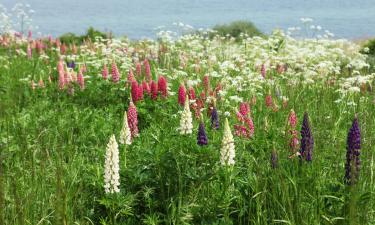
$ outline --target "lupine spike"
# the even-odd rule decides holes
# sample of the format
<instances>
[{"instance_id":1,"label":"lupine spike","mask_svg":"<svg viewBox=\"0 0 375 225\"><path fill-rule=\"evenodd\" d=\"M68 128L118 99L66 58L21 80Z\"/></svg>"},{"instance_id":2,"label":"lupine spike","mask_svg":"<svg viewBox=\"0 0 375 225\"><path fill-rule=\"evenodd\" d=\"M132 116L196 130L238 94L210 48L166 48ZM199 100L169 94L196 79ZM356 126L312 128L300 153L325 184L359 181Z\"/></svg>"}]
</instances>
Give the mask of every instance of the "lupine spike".
<instances>
[{"instance_id":1,"label":"lupine spike","mask_svg":"<svg viewBox=\"0 0 375 225\"><path fill-rule=\"evenodd\" d=\"M150 85L151 87L151 98L154 100L156 100L158 96L158 88L157 83L153 80L152 80Z\"/></svg>"},{"instance_id":2,"label":"lupine spike","mask_svg":"<svg viewBox=\"0 0 375 225\"><path fill-rule=\"evenodd\" d=\"M186 95L185 101L184 110L181 115L180 123L180 127L177 129L181 132L179 133L184 135L193 133L192 132L193 127L192 120L192 115L190 109L189 100L187 96Z\"/></svg>"},{"instance_id":3,"label":"lupine spike","mask_svg":"<svg viewBox=\"0 0 375 225\"><path fill-rule=\"evenodd\" d=\"M116 64L113 60L111 68L112 80L113 83L118 83L120 79L120 75Z\"/></svg>"},{"instance_id":4,"label":"lupine spike","mask_svg":"<svg viewBox=\"0 0 375 225\"><path fill-rule=\"evenodd\" d=\"M81 70L80 70L77 77L77 81L79 85L81 90L85 89L85 82L83 74Z\"/></svg>"},{"instance_id":5,"label":"lupine spike","mask_svg":"<svg viewBox=\"0 0 375 225\"><path fill-rule=\"evenodd\" d=\"M198 130L197 140L197 144L203 146L203 145L207 145L208 143L207 137L204 124L203 122L200 122Z\"/></svg>"},{"instance_id":6,"label":"lupine spike","mask_svg":"<svg viewBox=\"0 0 375 225\"><path fill-rule=\"evenodd\" d=\"M107 80L109 72L108 71L107 64L104 64L102 72L102 76L104 80Z\"/></svg>"},{"instance_id":7,"label":"lupine spike","mask_svg":"<svg viewBox=\"0 0 375 225\"><path fill-rule=\"evenodd\" d=\"M132 101L131 101L129 105L128 112L128 124L131 131L131 134L132 138L139 136L138 124L138 120L137 111L136 107Z\"/></svg>"},{"instance_id":8,"label":"lupine spike","mask_svg":"<svg viewBox=\"0 0 375 225\"><path fill-rule=\"evenodd\" d=\"M227 165L227 166L236 164L235 163L234 159L235 157L235 148L233 136L230 129L229 123L227 118L225 119L224 132L222 142L222 146L220 154L220 161L222 165Z\"/></svg>"},{"instance_id":9,"label":"lupine spike","mask_svg":"<svg viewBox=\"0 0 375 225\"><path fill-rule=\"evenodd\" d=\"M355 117L352 124L351 128L349 130L347 140L347 151L346 155L345 174L345 180L346 184L350 185L356 183L359 177L360 167L360 160L361 138L361 134L357 117Z\"/></svg>"},{"instance_id":10,"label":"lupine spike","mask_svg":"<svg viewBox=\"0 0 375 225\"><path fill-rule=\"evenodd\" d=\"M218 113L216 107L214 106L212 111L211 114L211 127L214 129L219 129L219 122Z\"/></svg>"},{"instance_id":11,"label":"lupine spike","mask_svg":"<svg viewBox=\"0 0 375 225\"><path fill-rule=\"evenodd\" d=\"M305 159L307 161L312 161L312 156L314 145L314 139L312 135L312 133L309 122L309 118L307 112L304 115L303 122L301 130L301 144L300 153L301 157Z\"/></svg>"},{"instance_id":12,"label":"lupine spike","mask_svg":"<svg viewBox=\"0 0 375 225\"><path fill-rule=\"evenodd\" d=\"M182 106L183 106L185 102L186 92L185 86L182 84L181 84L178 91L178 103Z\"/></svg>"},{"instance_id":13,"label":"lupine spike","mask_svg":"<svg viewBox=\"0 0 375 225\"><path fill-rule=\"evenodd\" d=\"M165 77L164 76L160 76L158 80L158 90L161 94L161 96L165 98L166 96L167 98L167 81Z\"/></svg>"},{"instance_id":14,"label":"lupine spike","mask_svg":"<svg viewBox=\"0 0 375 225\"><path fill-rule=\"evenodd\" d=\"M137 103L138 99L138 83L135 81L134 80L131 84L131 91L132 101L135 103Z\"/></svg>"}]
</instances>

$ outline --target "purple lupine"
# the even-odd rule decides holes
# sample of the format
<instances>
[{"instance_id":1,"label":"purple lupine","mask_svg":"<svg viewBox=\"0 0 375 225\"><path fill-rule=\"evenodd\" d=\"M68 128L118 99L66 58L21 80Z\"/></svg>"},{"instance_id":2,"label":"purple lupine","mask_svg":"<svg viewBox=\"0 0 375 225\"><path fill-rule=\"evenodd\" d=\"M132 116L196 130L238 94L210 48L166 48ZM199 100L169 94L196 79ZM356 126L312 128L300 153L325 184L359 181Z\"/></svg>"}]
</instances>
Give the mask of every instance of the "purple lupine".
<instances>
[{"instance_id":1,"label":"purple lupine","mask_svg":"<svg viewBox=\"0 0 375 225\"><path fill-rule=\"evenodd\" d=\"M205 127L203 122L200 122L198 130L197 143L199 145L204 146L202 145L207 145L208 142L207 137L205 130Z\"/></svg>"},{"instance_id":2,"label":"purple lupine","mask_svg":"<svg viewBox=\"0 0 375 225\"><path fill-rule=\"evenodd\" d=\"M271 165L272 169L276 169L278 166L278 156L276 150L273 150L271 154Z\"/></svg>"},{"instance_id":3,"label":"purple lupine","mask_svg":"<svg viewBox=\"0 0 375 225\"><path fill-rule=\"evenodd\" d=\"M303 120L303 122L301 130L301 144L300 153L301 157L310 162L312 161L312 155L314 144L314 138L313 138L309 122L309 120L307 112L305 112Z\"/></svg>"},{"instance_id":4,"label":"purple lupine","mask_svg":"<svg viewBox=\"0 0 375 225\"><path fill-rule=\"evenodd\" d=\"M67 67L73 69L75 69L75 62L73 61L69 61L71 62L67 62Z\"/></svg>"},{"instance_id":5,"label":"purple lupine","mask_svg":"<svg viewBox=\"0 0 375 225\"><path fill-rule=\"evenodd\" d=\"M345 181L348 185L353 184L355 183L359 176L360 164L360 160L359 155L360 157L361 139L361 135L358 121L357 117L355 117L352 124L351 128L349 130L347 138L347 152L346 156L345 173Z\"/></svg>"},{"instance_id":6,"label":"purple lupine","mask_svg":"<svg viewBox=\"0 0 375 225\"><path fill-rule=\"evenodd\" d=\"M219 129L219 120L217 111L216 107L213 107L213 109L211 113L211 127L214 129Z\"/></svg>"}]
</instances>

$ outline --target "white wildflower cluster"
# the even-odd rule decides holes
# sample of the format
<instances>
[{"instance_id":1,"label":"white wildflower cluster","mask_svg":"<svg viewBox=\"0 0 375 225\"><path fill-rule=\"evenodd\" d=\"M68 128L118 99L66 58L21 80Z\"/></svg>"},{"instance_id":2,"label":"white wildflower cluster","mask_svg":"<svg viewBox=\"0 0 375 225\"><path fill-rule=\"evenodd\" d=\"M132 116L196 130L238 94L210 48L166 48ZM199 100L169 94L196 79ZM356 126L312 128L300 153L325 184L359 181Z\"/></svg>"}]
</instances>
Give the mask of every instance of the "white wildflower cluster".
<instances>
[{"instance_id":1,"label":"white wildflower cluster","mask_svg":"<svg viewBox=\"0 0 375 225\"><path fill-rule=\"evenodd\" d=\"M104 178L105 186L104 184L105 192L108 193L116 193L120 192L119 186L120 186L119 164L119 154L118 145L116 141L116 139L114 135L112 135L107 146L105 158Z\"/></svg>"},{"instance_id":2,"label":"white wildflower cluster","mask_svg":"<svg viewBox=\"0 0 375 225\"><path fill-rule=\"evenodd\" d=\"M192 119L192 115L190 109L189 103L189 99L190 98L186 97L184 108L184 109L181 115L180 125L181 126L177 129L181 132L179 133L184 135L187 134L191 134L193 129Z\"/></svg>"},{"instance_id":3,"label":"white wildflower cluster","mask_svg":"<svg viewBox=\"0 0 375 225\"><path fill-rule=\"evenodd\" d=\"M131 137L131 132L130 128L128 124L127 116L127 112L125 111L124 113L123 124L122 128L120 132L120 137L119 142L122 144L131 145L132 142Z\"/></svg>"},{"instance_id":4,"label":"white wildflower cluster","mask_svg":"<svg viewBox=\"0 0 375 225\"><path fill-rule=\"evenodd\" d=\"M222 146L220 154L220 161L222 165L234 165L235 163L234 159L235 157L235 148L233 136L230 129L229 123L227 118L226 117L224 128L224 133L222 141Z\"/></svg>"}]
</instances>

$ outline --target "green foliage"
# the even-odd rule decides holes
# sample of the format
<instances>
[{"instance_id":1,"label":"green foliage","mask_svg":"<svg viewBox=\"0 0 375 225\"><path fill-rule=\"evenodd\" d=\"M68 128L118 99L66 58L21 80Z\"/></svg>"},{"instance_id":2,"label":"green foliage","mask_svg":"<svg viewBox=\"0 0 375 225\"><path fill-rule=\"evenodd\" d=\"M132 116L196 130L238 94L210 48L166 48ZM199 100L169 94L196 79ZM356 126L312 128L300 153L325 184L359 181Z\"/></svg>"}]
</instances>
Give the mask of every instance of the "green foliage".
<instances>
[{"instance_id":1,"label":"green foliage","mask_svg":"<svg viewBox=\"0 0 375 225\"><path fill-rule=\"evenodd\" d=\"M366 42L363 47L361 51L362 53L370 55L375 57L375 38L373 39L371 39ZM368 51L363 50L366 49L367 47Z\"/></svg>"},{"instance_id":2,"label":"green foliage","mask_svg":"<svg viewBox=\"0 0 375 225\"><path fill-rule=\"evenodd\" d=\"M226 36L228 35L237 39L237 41L240 37L240 34L246 34L251 37L256 36L262 36L264 35L252 22L248 21L235 21L229 24L217 25L212 29L214 30L221 36Z\"/></svg>"},{"instance_id":3,"label":"green foliage","mask_svg":"<svg viewBox=\"0 0 375 225\"><path fill-rule=\"evenodd\" d=\"M84 35L77 35L73 33L67 33L60 36L59 38L62 43L69 44L75 43L76 44L80 44L84 41L89 39L90 40L94 41L96 37L107 38L108 36L107 34L93 28L94 27L89 27L89 28Z\"/></svg>"}]
</instances>

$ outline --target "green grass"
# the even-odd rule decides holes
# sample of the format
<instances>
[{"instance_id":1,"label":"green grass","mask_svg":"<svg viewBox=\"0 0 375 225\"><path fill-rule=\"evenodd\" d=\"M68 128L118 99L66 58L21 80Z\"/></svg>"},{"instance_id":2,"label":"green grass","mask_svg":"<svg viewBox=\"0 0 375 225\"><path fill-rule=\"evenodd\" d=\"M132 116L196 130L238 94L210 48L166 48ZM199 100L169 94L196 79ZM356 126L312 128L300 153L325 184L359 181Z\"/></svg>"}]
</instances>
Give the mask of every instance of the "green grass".
<instances>
[{"instance_id":1,"label":"green grass","mask_svg":"<svg viewBox=\"0 0 375 225\"><path fill-rule=\"evenodd\" d=\"M285 81L280 81L279 86L289 99L289 105L276 112L266 108L262 97L258 96L258 103L251 108L255 127L255 136L248 140L235 137L236 153L236 165L232 168L222 167L219 163L224 116L220 116L220 128L217 132L209 128L209 118L204 118L209 144L203 148L196 144L196 138L198 122L194 121L194 133L189 136L180 136L176 130L179 123L177 95L155 101L148 98L137 104L139 120L140 136L129 146L120 145L120 156L121 194L113 196L105 195L103 185L104 158L107 141L112 134L118 135L121 128L123 111L128 108L130 89L122 89L124 83L117 85L102 81L100 77L90 79L83 92L76 86L75 96L71 96L57 88L57 72L52 72L54 82L45 88L32 90L29 84L19 80L30 74L37 81L41 72L57 65L57 56L51 53L51 64L44 64L35 57L31 60L15 55L10 49L9 60L9 69L0 66L0 224L297 224L375 224L374 167L375 105L372 101L373 92L354 95L355 107L334 103L338 96L334 88L322 83L310 84L297 83L292 89ZM289 151L283 134L289 112L293 108L300 119L296 128L300 129L303 112L309 112L315 143L313 163L302 162L298 159L288 159ZM348 188L343 182L347 132L355 113L358 113L362 134L361 170L359 183ZM153 69L158 67L172 74L178 63L173 57L171 64L152 62ZM279 167L273 170L270 165L271 150L276 148L279 158ZM170 80L171 90L176 91L180 82ZM219 101L217 108L224 111L228 107ZM98 72L95 68L89 68L89 73L94 75ZM0 54L5 56L9 50L2 48ZM220 80L213 78L211 82L212 86ZM234 124L236 119L232 116L229 121ZM202 77L205 71L197 75ZM268 88L273 92L275 87ZM187 72L193 73L188 67Z\"/></svg>"}]
</instances>

